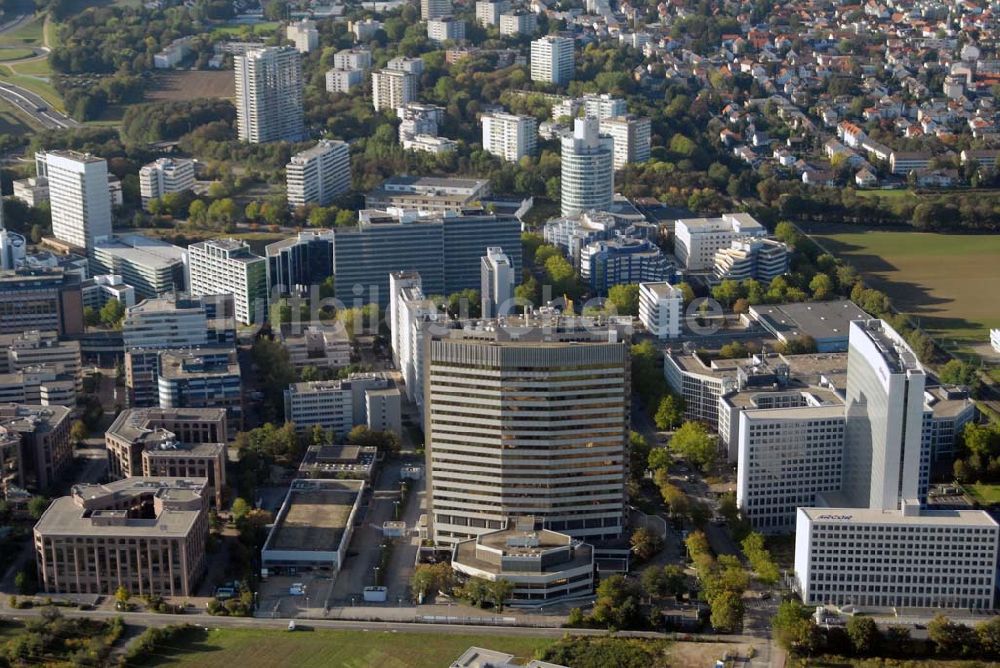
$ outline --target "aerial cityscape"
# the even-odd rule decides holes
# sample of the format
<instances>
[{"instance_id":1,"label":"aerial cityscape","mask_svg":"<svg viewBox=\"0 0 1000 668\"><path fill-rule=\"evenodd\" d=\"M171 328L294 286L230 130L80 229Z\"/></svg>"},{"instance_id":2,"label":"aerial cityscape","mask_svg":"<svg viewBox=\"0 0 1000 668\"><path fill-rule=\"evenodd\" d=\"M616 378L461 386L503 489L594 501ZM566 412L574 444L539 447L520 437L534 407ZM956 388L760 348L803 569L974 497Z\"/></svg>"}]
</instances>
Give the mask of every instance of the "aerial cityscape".
<instances>
[{"instance_id":1,"label":"aerial cityscape","mask_svg":"<svg viewBox=\"0 0 1000 668\"><path fill-rule=\"evenodd\" d=\"M0 0L0 666L135 667L650 668L973 667L1000 665L1000 109L1000 2L985 0L662 0Z\"/></svg>"}]
</instances>

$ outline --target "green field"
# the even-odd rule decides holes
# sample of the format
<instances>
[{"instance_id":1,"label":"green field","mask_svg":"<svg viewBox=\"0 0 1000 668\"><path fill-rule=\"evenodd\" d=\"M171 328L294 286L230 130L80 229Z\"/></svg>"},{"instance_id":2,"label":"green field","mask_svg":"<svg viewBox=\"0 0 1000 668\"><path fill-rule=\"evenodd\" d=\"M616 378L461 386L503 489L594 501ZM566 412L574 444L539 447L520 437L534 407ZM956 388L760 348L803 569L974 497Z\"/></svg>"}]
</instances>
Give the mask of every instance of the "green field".
<instances>
[{"instance_id":1,"label":"green field","mask_svg":"<svg viewBox=\"0 0 1000 668\"><path fill-rule=\"evenodd\" d=\"M19 60L30 57L34 55L34 51L30 48L14 47L7 47L0 49L0 61L5 62Z\"/></svg>"},{"instance_id":2,"label":"green field","mask_svg":"<svg viewBox=\"0 0 1000 668\"><path fill-rule=\"evenodd\" d=\"M213 34L218 35L238 35L249 29L250 34L262 35L267 35L274 32L280 25L278 22L262 22L254 24L238 24L224 25L214 28Z\"/></svg>"},{"instance_id":3,"label":"green field","mask_svg":"<svg viewBox=\"0 0 1000 668\"><path fill-rule=\"evenodd\" d=\"M43 19L42 15L38 15L34 19L23 24L13 31L0 34L0 46L11 47L41 46L43 39Z\"/></svg>"},{"instance_id":4,"label":"green field","mask_svg":"<svg viewBox=\"0 0 1000 668\"><path fill-rule=\"evenodd\" d=\"M924 233L909 231L867 231L848 225L805 226L813 237L834 254L843 258L863 274L870 285L887 293L898 310L914 317L917 322L948 348L968 350L970 346L987 344L989 327L1000 327L1000 315L996 295L1000 295L1000 235L972 235Z\"/></svg>"},{"instance_id":5,"label":"green field","mask_svg":"<svg viewBox=\"0 0 1000 668\"><path fill-rule=\"evenodd\" d=\"M911 198L918 198L919 196L908 189L886 190L877 189L879 190L859 190L855 191L858 197L869 199L882 199L888 202L900 199Z\"/></svg>"},{"instance_id":6,"label":"green field","mask_svg":"<svg viewBox=\"0 0 1000 668\"><path fill-rule=\"evenodd\" d=\"M206 632L198 631L185 640L172 640L167 648L157 648L153 658L144 661L144 665L199 667L209 665L238 666L242 668L281 666L295 666L299 668L439 668L449 665L472 645L504 651L526 660L534 659L535 651L552 644L553 640L539 638L467 635L398 633L384 632L299 630L294 632L250 629L216 629Z\"/></svg>"},{"instance_id":7,"label":"green field","mask_svg":"<svg viewBox=\"0 0 1000 668\"><path fill-rule=\"evenodd\" d=\"M968 494L972 496L975 500L984 505L990 505L1000 503L1000 484L992 484L979 483L964 485L964 488Z\"/></svg>"},{"instance_id":8,"label":"green field","mask_svg":"<svg viewBox=\"0 0 1000 668\"><path fill-rule=\"evenodd\" d=\"M21 112L8 102L0 100L0 134L22 135L34 132L36 129L28 120L27 115Z\"/></svg>"}]
</instances>

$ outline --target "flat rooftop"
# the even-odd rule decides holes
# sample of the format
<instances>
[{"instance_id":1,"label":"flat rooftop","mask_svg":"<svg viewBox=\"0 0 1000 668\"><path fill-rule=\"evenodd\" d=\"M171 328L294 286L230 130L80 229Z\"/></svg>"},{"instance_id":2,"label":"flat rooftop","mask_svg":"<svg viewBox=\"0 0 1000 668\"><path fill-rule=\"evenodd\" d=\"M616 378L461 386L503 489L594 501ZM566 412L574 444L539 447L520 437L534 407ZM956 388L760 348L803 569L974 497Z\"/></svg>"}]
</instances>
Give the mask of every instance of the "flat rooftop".
<instances>
[{"instance_id":1,"label":"flat rooftop","mask_svg":"<svg viewBox=\"0 0 1000 668\"><path fill-rule=\"evenodd\" d=\"M105 433L129 442L138 442L150 439L158 432L162 434L165 430L161 428L161 424L180 422L216 422L224 424L226 420L226 410L221 408L177 408L165 409L152 407L127 409L120 413Z\"/></svg>"},{"instance_id":2,"label":"flat rooftop","mask_svg":"<svg viewBox=\"0 0 1000 668\"><path fill-rule=\"evenodd\" d=\"M902 510L880 510L865 508L842 508L817 507L799 509L814 521L833 521L839 524L876 524L898 526L951 526L974 527L998 527L997 523L986 511L974 510L921 510L919 515L904 515Z\"/></svg>"},{"instance_id":3,"label":"flat rooftop","mask_svg":"<svg viewBox=\"0 0 1000 668\"><path fill-rule=\"evenodd\" d=\"M363 481L341 480L299 480L293 482L274 526L265 546L265 550L302 551L329 551L338 549L352 511L359 499L363 486Z\"/></svg>"},{"instance_id":4,"label":"flat rooftop","mask_svg":"<svg viewBox=\"0 0 1000 668\"><path fill-rule=\"evenodd\" d=\"M183 263L184 249L157 239L136 235L127 235L103 242L98 242L95 246L95 253L105 253L133 263L157 270L166 270Z\"/></svg>"},{"instance_id":5,"label":"flat rooftop","mask_svg":"<svg viewBox=\"0 0 1000 668\"><path fill-rule=\"evenodd\" d=\"M755 305L750 307L750 315L780 339L786 340L809 335L818 342L841 339L848 340L851 321L865 321L869 319L869 315L849 300L837 300L825 302L809 302L775 305Z\"/></svg>"}]
</instances>

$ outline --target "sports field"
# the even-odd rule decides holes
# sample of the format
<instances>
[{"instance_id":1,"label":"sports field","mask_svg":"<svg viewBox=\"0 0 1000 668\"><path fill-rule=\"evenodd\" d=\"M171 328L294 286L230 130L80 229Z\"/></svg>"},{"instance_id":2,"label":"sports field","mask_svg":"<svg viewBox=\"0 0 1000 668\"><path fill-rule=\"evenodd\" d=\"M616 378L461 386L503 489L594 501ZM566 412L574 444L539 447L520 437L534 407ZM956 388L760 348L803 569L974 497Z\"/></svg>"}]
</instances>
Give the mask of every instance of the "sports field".
<instances>
[{"instance_id":1,"label":"sports field","mask_svg":"<svg viewBox=\"0 0 1000 668\"><path fill-rule=\"evenodd\" d=\"M949 348L982 351L987 345L989 327L1000 327L1000 234L988 235L935 234L909 231L865 230L845 225L813 225L804 228L819 242L834 254L843 258L861 272L870 285L887 293L898 309L916 318L923 327Z\"/></svg>"},{"instance_id":2,"label":"sports field","mask_svg":"<svg viewBox=\"0 0 1000 668\"><path fill-rule=\"evenodd\" d=\"M310 630L299 629L293 632L250 629L217 629L206 632L199 631L187 638L170 642L168 647L159 647L143 665L174 666L197 668L205 666L238 666L242 668L260 668L276 666L294 666L298 668L441 668L449 665L469 647L474 645L513 654L525 663L535 657L535 651L555 642L548 639L524 637L435 634L417 634L382 632Z\"/></svg>"}]
</instances>

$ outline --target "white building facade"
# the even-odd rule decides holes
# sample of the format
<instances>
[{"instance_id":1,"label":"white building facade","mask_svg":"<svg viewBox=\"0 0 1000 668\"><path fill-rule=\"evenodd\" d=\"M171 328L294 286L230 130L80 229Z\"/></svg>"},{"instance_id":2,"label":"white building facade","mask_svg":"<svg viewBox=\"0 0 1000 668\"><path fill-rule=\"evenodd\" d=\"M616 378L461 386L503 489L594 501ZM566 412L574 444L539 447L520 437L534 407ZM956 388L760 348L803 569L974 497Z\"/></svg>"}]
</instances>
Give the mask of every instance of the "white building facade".
<instances>
[{"instance_id":1,"label":"white building facade","mask_svg":"<svg viewBox=\"0 0 1000 668\"><path fill-rule=\"evenodd\" d=\"M574 120L574 131L572 135L565 135L561 140L561 216L573 216L592 209L605 211L612 205L614 193L613 139L599 132L599 120L591 118L579 118Z\"/></svg>"},{"instance_id":2,"label":"white building facade","mask_svg":"<svg viewBox=\"0 0 1000 668\"><path fill-rule=\"evenodd\" d=\"M483 149L490 153L511 162L516 162L525 156L534 154L537 144L537 121L534 117L503 113L483 114L481 121L483 130Z\"/></svg>"},{"instance_id":3,"label":"white building facade","mask_svg":"<svg viewBox=\"0 0 1000 668\"><path fill-rule=\"evenodd\" d=\"M683 292L679 289L666 282L646 282L639 284L639 310L638 317L648 332L662 340L680 337L683 314Z\"/></svg>"},{"instance_id":4,"label":"white building facade","mask_svg":"<svg viewBox=\"0 0 1000 668\"><path fill-rule=\"evenodd\" d=\"M335 140L321 140L316 146L294 155L286 166L286 187L288 203L292 207L310 204L327 205L351 189L351 169L349 147L346 142Z\"/></svg>"},{"instance_id":5,"label":"white building facade","mask_svg":"<svg viewBox=\"0 0 1000 668\"><path fill-rule=\"evenodd\" d=\"M559 36L547 35L531 43L530 60L530 74L533 81L549 82L558 85L566 85L573 77L575 64L573 39Z\"/></svg>"},{"instance_id":6,"label":"white building facade","mask_svg":"<svg viewBox=\"0 0 1000 668\"><path fill-rule=\"evenodd\" d=\"M237 110L238 135L240 140L252 143L262 143L272 141L300 141L304 135L303 96L303 84L301 54L293 47L267 47L259 49L252 49L243 54L234 56L235 76L235 103Z\"/></svg>"}]
</instances>

